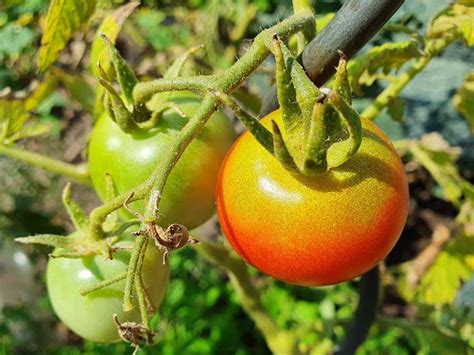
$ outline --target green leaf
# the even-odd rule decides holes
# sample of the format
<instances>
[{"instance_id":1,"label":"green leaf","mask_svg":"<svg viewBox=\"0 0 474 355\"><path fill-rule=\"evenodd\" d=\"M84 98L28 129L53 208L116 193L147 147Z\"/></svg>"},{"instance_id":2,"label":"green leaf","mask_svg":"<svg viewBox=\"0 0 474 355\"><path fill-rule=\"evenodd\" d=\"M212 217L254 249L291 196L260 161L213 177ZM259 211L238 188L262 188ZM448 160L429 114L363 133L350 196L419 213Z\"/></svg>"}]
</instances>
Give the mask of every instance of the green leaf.
<instances>
[{"instance_id":1,"label":"green leaf","mask_svg":"<svg viewBox=\"0 0 474 355\"><path fill-rule=\"evenodd\" d=\"M413 159L417 161L427 169L442 189L444 198L452 203L459 208L465 198L474 196L474 187L459 174L456 164L456 160L460 154L460 148L452 147L437 133L432 133L422 137L419 142L412 142L409 148L410 153L413 155Z\"/></svg>"},{"instance_id":2,"label":"green leaf","mask_svg":"<svg viewBox=\"0 0 474 355\"><path fill-rule=\"evenodd\" d=\"M97 0L52 0L49 7L46 20L46 24L41 41L42 46L40 50L38 66L40 71L44 71L56 60L59 53L67 44L72 35L85 24L86 24L95 11L96 4Z\"/></svg>"},{"instance_id":3,"label":"green leaf","mask_svg":"<svg viewBox=\"0 0 474 355\"><path fill-rule=\"evenodd\" d=\"M108 54L106 46L100 35L105 35L113 43L115 43L117 37L125 21L134 10L140 3L135 1L134 1L120 7L112 13L104 18L97 31L97 33L92 44L91 53L91 60L90 67L92 72L96 77L100 76L98 70L97 63L99 62L106 72L109 73L111 64L110 58Z\"/></svg>"},{"instance_id":4,"label":"green leaf","mask_svg":"<svg viewBox=\"0 0 474 355\"><path fill-rule=\"evenodd\" d=\"M101 35L102 38L108 50L109 55L112 62L114 66L116 76L120 86L126 104L133 105L133 89L138 81L133 71L126 61L121 55L112 42L105 35Z\"/></svg>"},{"instance_id":5,"label":"green leaf","mask_svg":"<svg viewBox=\"0 0 474 355\"><path fill-rule=\"evenodd\" d=\"M387 107L387 111L389 115L394 121L399 122L403 122L405 113L406 104L405 100L402 99L398 97L394 97L396 98L391 99Z\"/></svg>"},{"instance_id":6,"label":"green leaf","mask_svg":"<svg viewBox=\"0 0 474 355\"><path fill-rule=\"evenodd\" d=\"M400 68L403 64L412 59L420 57L422 54L419 49L417 40L413 39L412 40L393 43L386 43L371 49L368 53L364 54L349 62L348 68L352 89L357 95L362 95L361 84L369 86L377 79L384 76L377 73L380 71L385 75L392 71Z\"/></svg>"},{"instance_id":7,"label":"green leaf","mask_svg":"<svg viewBox=\"0 0 474 355\"><path fill-rule=\"evenodd\" d=\"M71 196L72 194L71 183L68 183L63 190L62 197L63 204L67 210L68 214L76 229L83 232L86 232L88 227L89 223L87 216L77 202L73 200Z\"/></svg>"},{"instance_id":8,"label":"green leaf","mask_svg":"<svg viewBox=\"0 0 474 355\"><path fill-rule=\"evenodd\" d=\"M32 29L25 27L20 27L14 23L9 23L0 29L0 63L7 59L11 59L15 60L19 57L22 52L31 46L36 37L34 32Z\"/></svg>"},{"instance_id":9,"label":"green leaf","mask_svg":"<svg viewBox=\"0 0 474 355\"><path fill-rule=\"evenodd\" d=\"M452 304L462 283L470 278L474 267L474 238L461 235L451 241L439 255L434 263L423 277L417 291L419 299L428 304L433 305Z\"/></svg>"},{"instance_id":10,"label":"green leaf","mask_svg":"<svg viewBox=\"0 0 474 355\"><path fill-rule=\"evenodd\" d=\"M326 14L319 16L316 17L316 25L317 33L321 32L323 28L327 26L332 19L334 18L335 14L336 13L326 13Z\"/></svg>"},{"instance_id":11,"label":"green leaf","mask_svg":"<svg viewBox=\"0 0 474 355\"><path fill-rule=\"evenodd\" d=\"M464 41L468 47L474 45L474 8L471 1L464 1L461 3L457 3L452 5L438 15L431 23L427 34L432 38L447 38L450 36L454 36Z\"/></svg>"},{"instance_id":12,"label":"green leaf","mask_svg":"<svg viewBox=\"0 0 474 355\"><path fill-rule=\"evenodd\" d=\"M49 128L47 124L38 121L32 113L49 95L53 91L57 84L57 78L49 75L25 98L18 98L11 94L6 95L0 99L0 144L13 144L16 140L36 136L48 132Z\"/></svg>"},{"instance_id":13,"label":"green leaf","mask_svg":"<svg viewBox=\"0 0 474 355\"><path fill-rule=\"evenodd\" d=\"M463 115L467 122L470 128L472 133L474 134L474 72L469 73L464 82L457 92L453 99L453 103L457 110Z\"/></svg>"}]
</instances>

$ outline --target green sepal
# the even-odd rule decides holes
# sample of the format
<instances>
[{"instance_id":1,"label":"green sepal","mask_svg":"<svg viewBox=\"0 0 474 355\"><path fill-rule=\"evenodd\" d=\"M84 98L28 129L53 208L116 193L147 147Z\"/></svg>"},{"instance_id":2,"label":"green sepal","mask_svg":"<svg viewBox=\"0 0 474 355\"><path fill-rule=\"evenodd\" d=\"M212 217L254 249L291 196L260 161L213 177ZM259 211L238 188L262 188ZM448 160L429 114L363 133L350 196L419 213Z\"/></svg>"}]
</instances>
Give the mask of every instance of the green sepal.
<instances>
[{"instance_id":1,"label":"green sepal","mask_svg":"<svg viewBox=\"0 0 474 355\"><path fill-rule=\"evenodd\" d=\"M117 194L116 193L115 185L112 176L108 173L104 174L105 186L105 196L104 201L107 202L115 198ZM112 230L117 228L118 218L118 211L113 211L107 215L106 220L103 225L104 230Z\"/></svg>"},{"instance_id":2,"label":"green sepal","mask_svg":"<svg viewBox=\"0 0 474 355\"><path fill-rule=\"evenodd\" d=\"M348 130L349 136L346 140L333 143L328 149L327 154L327 163L329 168L337 167L345 163L352 156L356 153L359 148L362 141L362 127L360 117L356 111L337 93L333 91L329 91L328 96L331 103L337 110L343 118Z\"/></svg>"},{"instance_id":3,"label":"green sepal","mask_svg":"<svg viewBox=\"0 0 474 355\"><path fill-rule=\"evenodd\" d=\"M65 249L70 247L71 245L70 237L60 235L46 234L42 234L38 235L18 238L16 238L15 241L24 244L38 244L51 246L57 248L63 248Z\"/></svg>"},{"instance_id":4,"label":"green sepal","mask_svg":"<svg viewBox=\"0 0 474 355\"><path fill-rule=\"evenodd\" d=\"M99 78L99 83L105 88L106 92L107 99L106 104L107 102L108 107L106 107L107 112L111 115L111 117L117 124L123 132L129 133L133 131L138 130L139 128L133 117L132 113L128 110L119 94L115 90L110 84L102 78Z\"/></svg>"},{"instance_id":5,"label":"green sepal","mask_svg":"<svg viewBox=\"0 0 474 355\"><path fill-rule=\"evenodd\" d=\"M282 117L283 129L286 137L285 144L285 148L300 173L307 175L314 175L326 170L325 162L320 159L321 153L325 139L319 138L311 137L308 135L316 133L311 128L313 121L313 111L315 103L319 95L319 91L307 76L303 68L291 54L290 50L280 41L278 37L274 37L273 42L273 48L276 64L276 77L278 96L279 101L282 112ZM281 150L281 157L287 159L286 161L281 161L283 165L288 166L288 160L286 155L285 150ZM315 157L308 155L311 152L318 152Z\"/></svg>"},{"instance_id":6,"label":"green sepal","mask_svg":"<svg viewBox=\"0 0 474 355\"><path fill-rule=\"evenodd\" d=\"M326 131L325 118L328 107L324 101L325 97L320 100L317 100L313 109L311 123L307 140L305 153L306 159L305 164L305 168L303 172L306 175L317 175L327 171L326 154L325 141L326 143Z\"/></svg>"},{"instance_id":7,"label":"green sepal","mask_svg":"<svg viewBox=\"0 0 474 355\"><path fill-rule=\"evenodd\" d=\"M124 58L120 54L114 45L108 38L106 35L102 34L101 36L104 41L109 52L109 55L114 67L119 85L126 102L129 106L133 105L133 90L138 81L133 71Z\"/></svg>"},{"instance_id":8,"label":"green sepal","mask_svg":"<svg viewBox=\"0 0 474 355\"><path fill-rule=\"evenodd\" d=\"M112 249L108 240L100 240L96 241L92 240L85 234L79 232L69 236L65 236L49 234L44 234L19 238L16 238L15 241L24 244L40 244L54 247L55 249L50 255L53 257L60 257L77 258L94 255L101 255L107 258L111 259Z\"/></svg>"},{"instance_id":9,"label":"green sepal","mask_svg":"<svg viewBox=\"0 0 474 355\"><path fill-rule=\"evenodd\" d=\"M230 96L214 91L213 93L226 105L231 109L232 109L237 118L240 120L243 125L255 138L269 153L273 155L274 153L273 135L266 127L261 124L259 120L251 115L241 108L241 106Z\"/></svg>"},{"instance_id":10,"label":"green sepal","mask_svg":"<svg viewBox=\"0 0 474 355\"><path fill-rule=\"evenodd\" d=\"M89 223L88 219L85 213L82 209L76 202L72 200L71 195L71 183L67 183L62 193L62 201L68 213L68 214L77 230L84 232L86 232L88 227Z\"/></svg>"},{"instance_id":11,"label":"green sepal","mask_svg":"<svg viewBox=\"0 0 474 355\"><path fill-rule=\"evenodd\" d=\"M182 69L184 65L191 55L197 51L203 48L203 45L197 45L199 46L194 46L190 48L183 54L176 58L164 75L164 78L169 79L171 79L179 77Z\"/></svg>"},{"instance_id":12,"label":"green sepal","mask_svg":"<svg viewBox=\"0 0 474 355\"><path fill-rule=\"evenodd\" d=\"M274 138L271 132L266 128L254 117L242 110L234 110L234 112L237 117L242 123L243 125L257 140L269 153L274 154Z\"/></svg>"},{"instance_id":13,"label":"green sepal","mask_svg":"<svg viewBox=\"0 0 474 355\"><path fill-rule=\"evenodd\" d=\"M273 142L274 151L274 155L287 170L297 173L299 170L296 165L293 158L289 152L286 145L282 135L281 131L276 122L272 120Z\"/></svg>"},{"instance_id":14,"label":"green sepal","mask_svg":"<svg viewBox=\"0 0 474 355\"><path fill-rule=\"evenodd\" d=\"M149 101L148 106L154 109L149 123L148 121L143 127L150 128L156 126L164 111L171 107L169 101L173 94L172 92L161 92L154 95ZM174 61L163 76L166 79L171 79L178 78L184 65L191 55L197 51L203 48L203 44L198 46L194 46L190 48L184 53L174 60ZM178 113L180 112L175 109Z\"/></svg>"},{"instance_id":15,"label":"green sepal","mask_svg":"<svg viewBox=\"0 0 474 355\"><path fill-rule=\"evenodd\" d=\"M347 70L347 57L342 51L338 51L340 58L336 72L335 77L334 86L334 90L339 93L344 100L350 105L352 104L352 93Z\"/></svg>"}]
</instances>

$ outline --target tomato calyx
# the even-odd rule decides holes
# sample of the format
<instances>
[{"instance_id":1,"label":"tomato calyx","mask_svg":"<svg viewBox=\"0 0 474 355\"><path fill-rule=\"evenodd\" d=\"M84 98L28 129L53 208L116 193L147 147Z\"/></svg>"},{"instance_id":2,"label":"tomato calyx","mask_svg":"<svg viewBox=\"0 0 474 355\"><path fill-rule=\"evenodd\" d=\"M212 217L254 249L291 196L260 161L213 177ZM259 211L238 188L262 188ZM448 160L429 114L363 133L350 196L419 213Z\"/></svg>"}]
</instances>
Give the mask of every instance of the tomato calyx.
<instances>
[{"instance_id":1,"label":"tomato calyx","mask_svg":"<svg viewBox=\"0 0 474 355\"><path fill-rule=\"evenodd\" d=\"M120 88L121 94L116 91L113 86L112 80L98 62L99 76L98 81L106 91L104 98L104 106L107 113L123 132L127 133L131 133L139 131L146 131L155 127L163 114L168 109L172 109L177 112L180 116L185 117L183 112L174 102L168 102L174 91L156 93L147 103L141 102L136 102L133 98L133 89L137 85L138 81L132 69L118 51L110 40L104 35L101 36L104 41L108 50L109 54L115 73L116 78ZM164 75L164 79L172 79L178 77L185 63L191 54L203 47L201 46L196 46L191 48L175 60Z\"/></svg>"},{"instance_id":2,"label":"tomato calyx","mask_svg":"<svg viewBox=\"0 0 474 355\"><path fill-rule=\"evenodd\" d=\"M184 247L189 244L199 244L200 241L190 236L188 229L184 225L178 224L171 224L165 229L158 225L155 220L146 220L145 217L136 211L132 210L128 205L129 201L133 198L133 192L125 201L123 205L125 209L138 218L144 225L142 229L132 233L135 237L144 236L152 238L157 248L163 252L163 264L166 264L168 260L168 256L170 252Z\"/></svg>"},{"instance_id":3,"label":"tomato calyx","mask_svg":"<svg viewBox=\"0 0 474 355\"><path fill-rule=\"evenodd\" d=\"M134 355L139 351L139 347L141 343L145 343L147 345L153 345L153 339L156 334L149 329L143 325L138 323L132 322L120 322L117 314L113 314L112 317L117 329L120 338L126 342L131 343L135 349L133 353Z\"/></svg>"},{"instance_id":4,"label":"tomato calyx","mask_svg":"<svg viewBox=\"0 0 474 355\"><path fill-rule=\"evenodd\" d=\"M347 60L344 54L340 52L340 59L335 78L331 89L327 88L317 88L307 76L303 68L278 36L274 36L271 49L275 57L276 65L276 81L278 96L282 114L281 122L272 121L270 130L254 120L242 120L244 125L269 152L276 157L287 170L294 174L309 176L324 174L330 170L343 164L347 161L357 152L362 140L362 128L359 115L351 106L351 92L346 69Z\"/></svg>"}]
</instances>

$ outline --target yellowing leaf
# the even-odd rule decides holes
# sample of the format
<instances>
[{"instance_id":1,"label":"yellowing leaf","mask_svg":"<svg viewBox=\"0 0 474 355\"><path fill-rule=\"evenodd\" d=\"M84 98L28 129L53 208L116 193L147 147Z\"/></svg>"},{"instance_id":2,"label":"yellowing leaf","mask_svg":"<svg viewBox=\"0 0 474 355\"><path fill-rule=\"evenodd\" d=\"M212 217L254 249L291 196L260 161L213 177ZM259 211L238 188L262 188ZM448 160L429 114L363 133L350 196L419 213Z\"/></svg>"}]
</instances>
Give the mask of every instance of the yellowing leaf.
<instances>
[{"instance_id":1,"label":"yellowing leaf","mask_svg":"<svg viewBox=\"0 0 474 355\"><path fill-rule=\"evenodd\" d=\"M38 122L31 113L32 110L36 109L39 105L56 87L58 80L55 76L50 75L46 75L44 79L34 90L30 92L28 96L20 98L10 94L6 95L0 99L0 144L10 145L17 140L23 138L35 136L46 133L50 127L45 124Z\"/></svg>"},{"instance_id":2,"label":"yellowing leaf","mask_svg":"<svg viewBox=\"0 0 474 355\"><path fill-rule=\"evenodd\" d=\"M448 143L444 140L442 136L437 133L432 133L422 137L419 142L412 142L409 148L410 153L413 155L413 159L418 162L427 169L442 189L444 198L460 208L466 198L472 198L474 189L473 185L463 178L459 173L456 165L456 161L460 153L460 149L455 147L450 147Z\"/></svg>"},{"instance_id":3,"label":"yellowing leaf","mask_svg":"<svg viewBox=\"0 0 474 355\"><path fill-rule=\"evenodd\" d=\"M471 276L474 266L474 238L463 236L458 236L441 252L434 263L422 279L418 291L418 297L427 304L434 305L451 304L454 300L458 291L461 286L463 281L467 281Z\"/></svg>"},{"instance_id":4,"label":"yellowing leaf","mask_svg":"<svg viewBox=\"0 0 474 355\"><path fill-rule=\"evenodd\" d=\"M104 18L99 28L92 44L91 55L91 69L94 75L98 78L99 74L97 66L98 61L108 74L111 64L111 62L104 41L101 37L102 34L106 35L109 40L114 44L123 24L128 17L139 4L139 2L132 2L118 8L116 11Z\"/></svg>"},{"instance_id":5,"label":"yellowing leaf","mask_svg":"<svg viewBox=\"0 0 474 355\"><path fill-rule=\"evenodd\" d=\"M361 95L362 93L360 85L363 84L370 86L378 77L377 71L381 70L384 74L388 74L390 71L399 69L404 63L412 59L420 57L422 54L418 47L418 42L414 40L392 43L388 43L372 48L368 53L364 54L349 62L348 70L352 88L356 94Z\"/></svg>"},{"instance_id":6,"label":"yellowing leaf","mask_svg":"<svg viewBox=\"0 0 474 355\"><path fill-rule=\"evenodd\" d=\"M467 122L470 127L472 133L474 134L474 72L469 73L464 82L457 92L453 99L453 103L456 108L465 118Z\"/></svg>"},{"instance_id":7,"label":"yellowing leaf","mask_svg":"<svg viewBox=\"0 0 474 355\"><path fill-rule=\"evenodd\" d=\"M464 40L467 46L471 46L474 45L474 7L472 7L472 1L464 1L465 5L459 4L454 4L444 11L439 14L432 22L428 31L428 35L433 38L445 38L453 35L458 38Z\"/></svg>"},{"instance_id":8,"label":"yellowing leaf","mask_svg":"<svg viewBox=\"0 0 474 355\"><path fill-rule=\"evenodd\" d=\"M39 70L44 71L55 61L59 53L67 44L72 35L86 23L95 11L96 4L97 0L51 0L47 15L45 26L41 41L41 47L39 55Z\"/></svg>"}]
</instances>

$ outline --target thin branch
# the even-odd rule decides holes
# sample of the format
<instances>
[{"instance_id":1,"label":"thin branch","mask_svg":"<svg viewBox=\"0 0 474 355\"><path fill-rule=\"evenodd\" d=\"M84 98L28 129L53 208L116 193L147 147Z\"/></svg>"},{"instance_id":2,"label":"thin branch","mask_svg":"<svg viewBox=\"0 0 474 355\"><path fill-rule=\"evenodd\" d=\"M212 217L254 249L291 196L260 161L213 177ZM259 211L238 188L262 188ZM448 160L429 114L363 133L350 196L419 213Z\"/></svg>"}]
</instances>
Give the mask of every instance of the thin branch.
<instances>
[{"instance_id":1,"label":"thin branch","mask_svg":"<svg viewBox=\"0 0 474 355\"><path fill-rule=\"evenodd\" d=\"M19 160L35 167L41 168L56 174L69 177L85 185L91 185L91 181L87 165L79 165L71 164L45 156L41 154L9 146L0 145L0 155L7 156Z\"/></svg>"},{"instance_id":2,"label":"thin branch","mask_svg":"<svg viewBox=\"0 0 474 355\"><path fill-rule=\"evenodd\" d=\"M435 261L443 249L443 247L450 238L451 234L451 230L454 224L451 219L440 216L429 210L424 210L420 213L422 218L426 221L432 230L431 242L428 246L424 248L422 252L418 254L416 258L411 261L407 274L407 278L410 286L415 287L422 277Z\"/></svg>"},{"instance_id":3,"label":"thin branch","mask_svg":"<svg viewBox=\"0 0 474 355\"><path fill-rule=\"evenodd\" d=\"M427 46L424 56L415 62L403 73L398 76L395 81L392 81L390 85L383 90L371 104L362 112L360 116L371 120L375 119L379 114L390 102L392 100L399 95L402 90L408 85L408 83L426 67L433 57L437 56L442 51L455 39L451 38L449 39L440 39L432 40Z\"/></svg>"}]
</instances>

